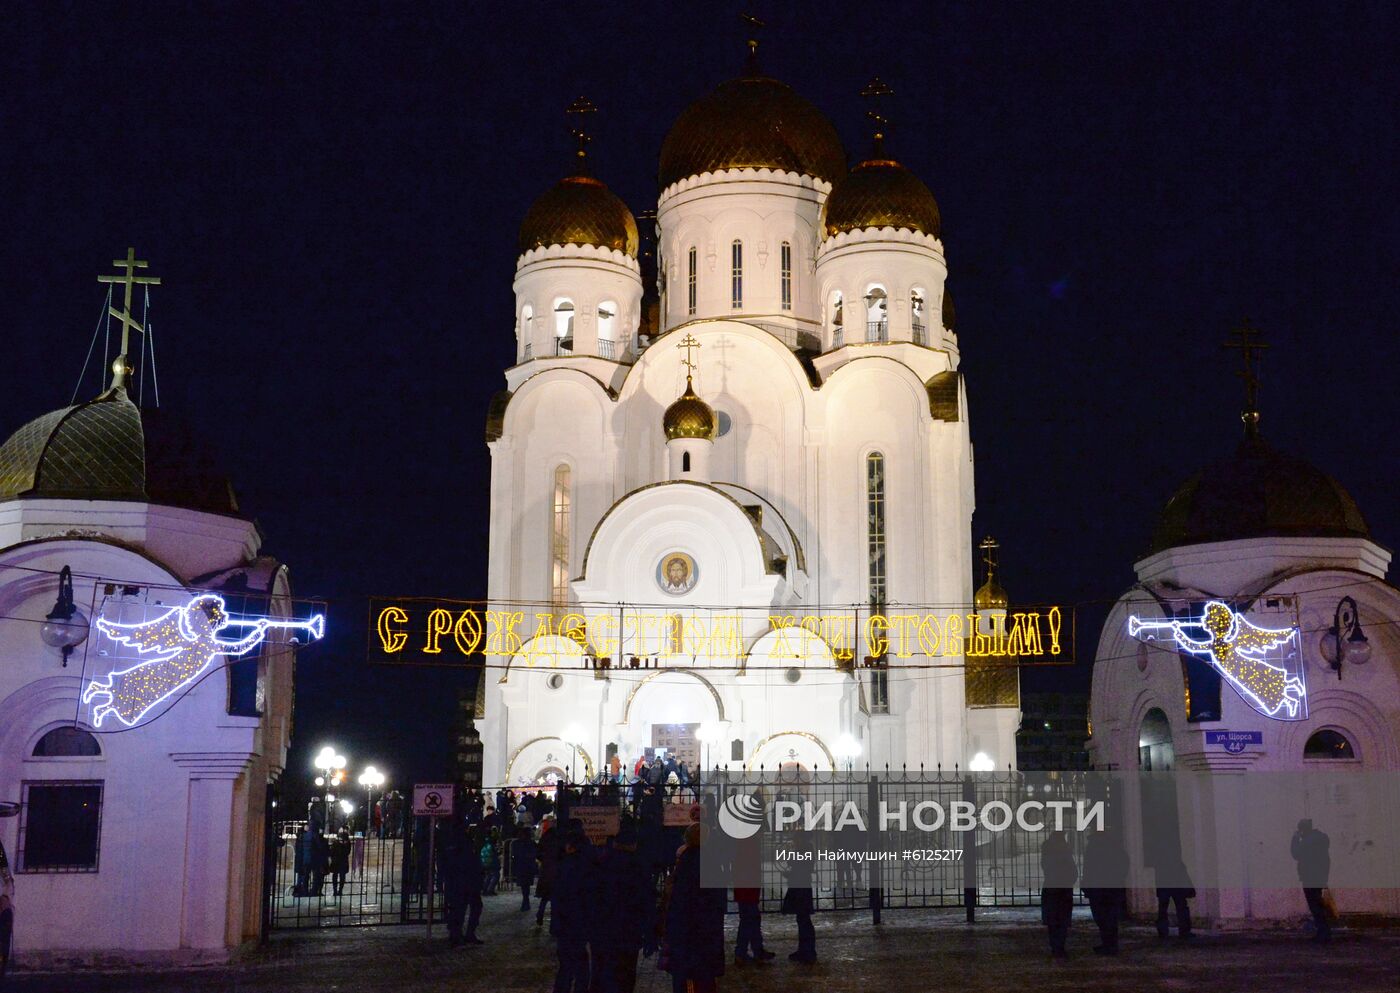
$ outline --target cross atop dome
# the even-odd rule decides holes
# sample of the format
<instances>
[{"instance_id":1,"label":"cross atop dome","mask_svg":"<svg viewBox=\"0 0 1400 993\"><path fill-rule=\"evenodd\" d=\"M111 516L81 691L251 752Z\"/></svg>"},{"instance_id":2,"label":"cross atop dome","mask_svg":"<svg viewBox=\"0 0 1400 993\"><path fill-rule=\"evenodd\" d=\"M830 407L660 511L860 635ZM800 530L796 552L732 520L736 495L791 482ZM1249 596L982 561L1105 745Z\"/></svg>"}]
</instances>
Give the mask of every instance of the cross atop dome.
<instances>
[{"instance_id":1,"label":"cross atop dome","mask_svg":"<svg viewBox=\"0 0 1400 993\"><path fill-rule=\"evenodd\" d=\"M757 53L760 42L760 32L766 26L765 22L753 15L746 13L741 13L740 18L748 27L748 37L747 41L748 53L746 64L746 75L750 77L757 77L761 75Z\"/></svg>"},{"instance_id":2,"label":"cross atop dome","mask_svg":"<svg viewBox=\"0 0 1400 993\"><path fill-rule=\"evenodd\" d=\"M1260 413L1258 407L1259 368L1264 351L1272 346L1262 341L1263 332L1254 326L1246 317L1240 327L1231 332L1230 338L1222 347L1239 350L1244 368L1236 374L1245 384L1246 406L1241 415L1248 438L1256 438L1259 433Z\"/></svg>"},{"instance_id":3,"label":"cross atop dome","mask_svg":"<svg viewBox=\"0 0 1400 993\"><path fill-rule=\"evenodd\" d=\"M692 350L700 348L701 344L692 334L688 333L676 347L685 350L685 357L682 361L682 365L687 369L687 378L688 386L692 379L693 373L697 366L692 354Z\"/></svg>"},{"instance_id":4,"label":"cross atop dome","mask_svg":"<svg viewBox=\"0 0 1400 993\"><path fill-rule=\"evenodd\" d=\"M592 140L592 136L588 134L586 124L588 116L597 113L597 107L585 97L580 96L574 100L565 111L570 120L570 132L578 144L575 153L577 174L584 176L587 172L587 146Z\"/></svg>"},{"instance_id":5,"label":"cross atop dome","mask_svg":"<svg viewBox=\"0 0 1400 993\"><path fill-rule=\"evenodd\" d=\"M147 261L136 259L135 249L129 246L127 258L112 261L113 266L127 270L121 275L101 275L97 277L99 283L118 284L124 286L122 310L109 306L110 315L118 319L122 326L122 331L119 356L113 361L113 388L124 388L134 371L129 362L130 331L134 329L144 335L145 327L131 316L131 309L133 288L138 285L159 285L161 281L158 277L134 275L137 269L145 269L148 265Z\"/></svg>"},{"instance_id":6,"label":"cross atop dome","mask_svg":"<svg viewBox=\"0 0 1400 993\"><path fill-rule=\"evenodd\" d=\"M883 143L889 124L889 119L884 111L886 99L894 93L893 89L876 75L859 93L867 104L866 116L872 125L873 158L882 160L885 156Z\"/></svg>"}]
</instances>

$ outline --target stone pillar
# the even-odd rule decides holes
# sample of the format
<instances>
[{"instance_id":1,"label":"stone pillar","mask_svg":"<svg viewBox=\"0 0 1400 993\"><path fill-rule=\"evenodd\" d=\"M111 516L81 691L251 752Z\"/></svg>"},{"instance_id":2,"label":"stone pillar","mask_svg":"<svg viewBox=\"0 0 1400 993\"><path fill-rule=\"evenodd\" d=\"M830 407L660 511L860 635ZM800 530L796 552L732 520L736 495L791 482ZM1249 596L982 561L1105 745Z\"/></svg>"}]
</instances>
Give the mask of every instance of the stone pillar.
<instances>
[{"instance_id":1,"label":"stone pillar","mask_svg":"<svg viewBox=\"0 0 1400 993\"><path fill-rule=\"evenodd\" d=\"M234 843L237 826L247 821L234 809L239 796L238 781L253 758L248 752L191 752L170 754L172 759L189 773L189 781L184 852L183 898L181 920L181 948L217 951L231 946L230 934L241 930L241 867L235 863L235 852L243 851L244 845Z\"/></svg>"}]
</instances>

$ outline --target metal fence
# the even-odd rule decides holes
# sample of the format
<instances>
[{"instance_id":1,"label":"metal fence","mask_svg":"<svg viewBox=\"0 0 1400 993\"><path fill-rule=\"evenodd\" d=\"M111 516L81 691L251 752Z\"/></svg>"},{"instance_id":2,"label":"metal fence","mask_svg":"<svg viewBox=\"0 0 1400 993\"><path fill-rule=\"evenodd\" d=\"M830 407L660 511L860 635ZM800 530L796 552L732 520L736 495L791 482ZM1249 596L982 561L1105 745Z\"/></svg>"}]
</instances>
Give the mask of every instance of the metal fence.
<instances>
[{"instance_id":1,"label":"metal fence","mask_svg":"<svg viewBox=\"0 0 1400 993\"><path fill-rule=\"evenodd\" d=\"M1067 773L1052 778L1004 774L803 772L738 775L723 773L682 786L558 785L553 794L553 814L562 821L585 807L613 810L636 819L645 860L657 877L670 866L692 816L714 824L715 811L733 794L762 795L767 802L788 799L855 807L868 825L878 825L880 810L929 800L948 807L955 801L970 801L980 808L997 801L1016 807L1021 801L1083 795L1082 775ZM928 833L911 826L883 830L875 826L855 839L862 850L878 850L908 855L889 862L821 861L814 866L813 893L817 911L869 909L877 919L884 909L1038 906L1041 887L1040 846L1046 835L1013 825L1009 830ZM435 919L442 918L443 898L439 873L429 885L429 818L416 818L406 811L400 824L386 826L385 836L353 837L338 861L309 837L305 821L279 822L270 829L266 920L272 929L426 922L430 898ZM764 860L760 901L766 911L778 911L786 884L783 867L773 859ZM498 893L514 892L511 829L500 850ZM816 843L830 847L851 844L852 838L833 832L816 834ZM771 846L794 846L798 831L769 831ZM1077 861L1082 865L1081 833L1070 833ZM957 851L957 858L919 857L931 851ZM317 868L345 864L343 875Z\"/></svg>"}]
</instances>

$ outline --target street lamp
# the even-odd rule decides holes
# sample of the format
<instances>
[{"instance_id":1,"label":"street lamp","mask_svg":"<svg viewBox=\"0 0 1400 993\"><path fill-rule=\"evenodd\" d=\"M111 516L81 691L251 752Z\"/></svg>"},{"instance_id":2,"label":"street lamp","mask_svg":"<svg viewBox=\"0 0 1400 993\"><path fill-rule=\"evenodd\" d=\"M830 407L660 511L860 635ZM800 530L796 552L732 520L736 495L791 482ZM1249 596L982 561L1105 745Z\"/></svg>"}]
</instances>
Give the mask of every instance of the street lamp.
<instances>
[{"instance_id":1,"label":"street lamp","mask_svg":"<svg viewBox=\"0 0 1400 993\"><path fill-rule=\"evenodd\" d=\"M848 732L842 734L835 743L833 749L835 757L846 761L848 774L851 770L852 761L862 753L862 745Z\"/></svg>"},{"instance_id":2,"label":"street lamp","mask_svg":"<svg viewBox=\"0 0 1400 993\"><path fill-rule=\"evenodd\" d=\"M64 668L68 665L68 660L75 648L87 639L89 631L88 618L77 608L74 599L71 567L64 565L59 573L59 589L56 602L40 629L41 640L47 645L61 650Z\"/></svg>"},{"instance_id":3,"label":"street lamp","mask_svg":"<svg viewBox=\"0 0 1400 993\"><path fill-rule=\"evenodd\" d=\"M696 731L696 736L701 742L705 750L705 756L701 764L702 770L708 767L710 754L713 746L721 742L725 735L725 729L721 723L712 721L701 722Z\"/></svg>"},{"instance_id":4,"label":"street lamp","mask_svg":"<svg viewBox=\"0 0 1400 993\"><path fill-rule=\"evenodd\" d=\"M346 758L330 746L324 746L313 760L314 767L322 771L322 776L317 777L316 785L324 788L323 807L325 818L323 830L329 831L332 827L331 820L332 810L331 805L335 798L331 790L343 781L345 774Z\"/></svg>"},{"instance_id":5,"label":"street lamp","mask_svg":"<svg viewBox=\"0 0 1400 993\"><path fill-rule=\"evenodd\" d=\"M375 789L383 785L386 777L371 765L365 768L358 781L366 790L367 796L365 837L369 836L372 825L373 811L373 801L372 796Z\"/></svg>"},{"instance_id":6,"label":"street lamp","mask_svg":"<svg viewBox=\"0 0 1400 993\"><path fill-rule=\"evenodd\" d=\"M572 764L569 771L570 777L577 777L577 766L579 743L585 732L578 724L571 724L564 729L562 736L562 740L571 745L573 752Z\"/></svg>"},{"instance_id":7,"label":"street lamp","mask_svg":"<svg viewBox=\"0 0 1400 993\"><path fill-rule=\"evenodd\" d=\"M1343 661L1359 666L1370 660L1371 648L1359 622L1359 609L1354 599L1348 595L1338 602L1334 615L1334 625L1321 636L1319 647L1325 659L1341 679Z\"/></svg>"},{"instance_id":8,"label":"street lamp","mask_svg":"<svg viewBox=\"0 0 1400 993\"><path fill-rule=\"evenodd\" d=\"M978 751L972 758L968 767L971 772L990 772L995 770L995 762L987 753Z\"/></svg>"}]
</instances>

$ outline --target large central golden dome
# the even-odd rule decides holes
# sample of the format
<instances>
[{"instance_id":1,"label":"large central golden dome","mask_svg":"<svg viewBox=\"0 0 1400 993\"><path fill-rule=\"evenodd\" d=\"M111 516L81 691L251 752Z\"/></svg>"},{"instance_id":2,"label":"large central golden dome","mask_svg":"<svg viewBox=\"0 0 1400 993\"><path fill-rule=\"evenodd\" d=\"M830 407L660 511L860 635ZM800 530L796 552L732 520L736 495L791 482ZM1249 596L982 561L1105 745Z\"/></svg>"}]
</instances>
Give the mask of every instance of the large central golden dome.
<instances>
[{"instance_id":1,"label":"large central golden dome","mask_svg":"<svg viewBox=\"0 0 1400 993\"><path fill-rule=\"evenodd\" d=\"M662 144L659 177L662 190L678 181L701 173L740 168L766 168L813 176L832 183L846 172L846 156L837 132L824 115L785 84L770 78L754 76L728 81L684 110Z\"/></svg>"},{"instance_id":2,"label":"large central golden dome","mask_svg":"<svg viewBox=\"0 0 1400 993\"><path fill-rule=\"evenodd\" d=\"M519 236L519 249L523 253L535 248L557 245L586 245L621 251L635 258L639 247L639 235L635 218L625 204L600 181L590 176L575 175L563 179L534 202L521 225Z\"/></svg>"}]
</instances>

